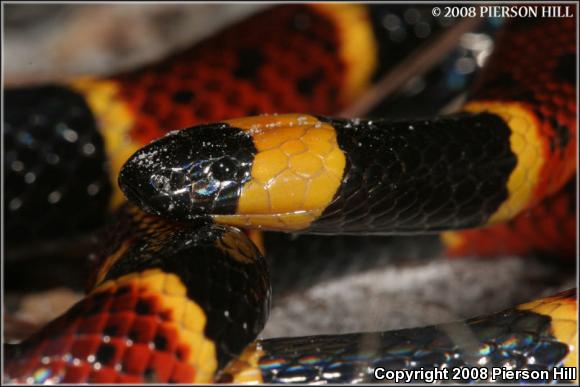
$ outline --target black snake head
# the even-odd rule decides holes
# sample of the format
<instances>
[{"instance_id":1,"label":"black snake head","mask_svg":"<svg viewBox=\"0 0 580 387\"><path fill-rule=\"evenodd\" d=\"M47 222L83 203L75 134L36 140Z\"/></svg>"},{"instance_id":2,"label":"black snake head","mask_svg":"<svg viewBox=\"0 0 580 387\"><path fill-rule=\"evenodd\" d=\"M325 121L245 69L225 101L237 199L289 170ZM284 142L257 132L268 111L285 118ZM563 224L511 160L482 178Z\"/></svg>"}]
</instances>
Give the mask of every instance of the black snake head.
<instances>
[{"instance_id":1,"label":"black snake head","mask_svg":"<svg viewBox=\"0 0 580 387\"><path fill-rule=\"evenodd\" d=\"M254 146L250 135L224 123L197 126L170 133L144 147L131 156L120 172L118 180L120 187L129 200L147 212L177 220L187 220L206 215L235 213L239 195L243 185L250 177L251 166L255 152Z\"/></svg>"}]
</instances>

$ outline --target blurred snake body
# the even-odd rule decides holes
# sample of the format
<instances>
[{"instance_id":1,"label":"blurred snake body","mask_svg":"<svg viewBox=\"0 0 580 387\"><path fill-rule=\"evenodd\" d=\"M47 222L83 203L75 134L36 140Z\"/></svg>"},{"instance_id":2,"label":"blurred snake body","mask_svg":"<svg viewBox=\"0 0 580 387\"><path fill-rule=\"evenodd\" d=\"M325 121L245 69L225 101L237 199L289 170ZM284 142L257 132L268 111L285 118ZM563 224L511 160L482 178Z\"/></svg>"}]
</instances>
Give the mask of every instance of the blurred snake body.
<instances>
[{"instance_id":1,"label":"blurred snake body","mask_svg":"<svg viewBox=\"0 0 580 387\"><path fill-rule=\"evenodd\" d=\"M7 120L15 131L48 112L67 124L73 121L102 134L102 143L91 154L108 155L109 163L98 185L110 200L90 199L102 210L115 210L115 219L109 226L85 298L23 343L6 347L4 381L24 383L263 382L275 383L374 382L373 369L414 369L492 367L538 370L577 366L577 310L575 289L493 314L442 325L385 332L255 340L268 318L271 293L268 268L258 234L236 228L327 234L404 234L440 232L445 255L477 255L545 253L568 259L576 254L575 183L577 149L574 18L510 22L461 112L434 118L403 121L329 118L370 88L377 75L390 69L374 6L333 4L284 6L268 10L166 61L106 79L80 79L63 86L7 91ZM16 109L28 100L38 116ZM307 111L311 114L256 115L258 113ZM456 382L484 382L493 380L467 377ZM203 122L213 122L173 132L165 132Z\"/></svg>"}]
</instances>

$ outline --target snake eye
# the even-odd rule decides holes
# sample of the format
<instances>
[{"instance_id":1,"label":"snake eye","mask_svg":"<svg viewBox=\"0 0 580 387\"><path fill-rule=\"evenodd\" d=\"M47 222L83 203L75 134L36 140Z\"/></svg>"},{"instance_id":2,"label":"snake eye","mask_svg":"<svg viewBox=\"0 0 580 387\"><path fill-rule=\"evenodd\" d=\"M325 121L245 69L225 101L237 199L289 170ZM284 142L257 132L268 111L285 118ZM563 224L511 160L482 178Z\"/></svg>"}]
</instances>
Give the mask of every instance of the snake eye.
<instances>
[{"instance_id":1,"label":"snake eye","mask_svg":"<svg viewBox=\"0 0 580 387\"><path fill-rule=\"evenodd\" d=\"M190 170L191 180L191 192L192 198L201 212L215 209L215 205L219 203L217 196L233 184L237 182L236 177L237 173L237 169L234 161L227 157L221 157L217 159L208 160L197 164Z\"/></svg>"},{"instance_id":2,"label":"snake eye","mask_svg":"<svg viewBox=\"0 0 580 387\"><path fill-rule=\"evenodd\" d=\"M210 167L210 171L209 172L214 179L224 182L231 180L235 177L236 168L233 161L229 158L224 157L218 161L214 162Z\"/></svg>"}]
</instances>

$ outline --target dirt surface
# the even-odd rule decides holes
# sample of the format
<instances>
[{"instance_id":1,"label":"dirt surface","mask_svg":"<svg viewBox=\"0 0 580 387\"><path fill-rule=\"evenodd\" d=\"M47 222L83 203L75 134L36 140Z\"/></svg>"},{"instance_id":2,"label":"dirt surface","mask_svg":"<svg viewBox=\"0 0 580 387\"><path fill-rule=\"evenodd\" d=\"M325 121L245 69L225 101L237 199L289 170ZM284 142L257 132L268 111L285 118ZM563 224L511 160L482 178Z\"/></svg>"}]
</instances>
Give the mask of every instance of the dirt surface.
<instances>
[{"instance_id":1,"label":"dirt surface","mask_svg":"<svg viewBox=\"0 0 580 387\"><path fill-rule=\"evenodd\" d=\"M33 82L41 80L56 80L83 74L107 74L131 68L137 65L160 58L177 49L187 46L212 34L224 26L268 6L253 4L157 4L47 4L39 5L11 4L5 6L5 78L8 83Z\"/></svg>"}]
</instances>

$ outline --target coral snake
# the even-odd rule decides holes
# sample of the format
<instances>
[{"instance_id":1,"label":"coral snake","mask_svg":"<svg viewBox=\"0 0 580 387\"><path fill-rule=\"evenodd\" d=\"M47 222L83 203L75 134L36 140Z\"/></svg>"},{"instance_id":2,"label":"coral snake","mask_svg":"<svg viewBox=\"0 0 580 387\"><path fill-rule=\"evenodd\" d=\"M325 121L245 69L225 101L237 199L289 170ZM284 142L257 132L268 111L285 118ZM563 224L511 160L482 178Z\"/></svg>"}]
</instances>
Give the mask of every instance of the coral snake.
<instances>
[{"instance_id":1,"label":"coral snake","mask_svg":"<svg viewBox=\"0 0 580 387\"><path fill-rule=\"evenodd\" d=\"M54 144L66 153L68 143L82 144L82 161L71 164L62 181L73 175L84 191L66 190L44 192L57 209L49 214L58 223L63 212L80 214L70 230L99 225L108 209L114 210L85 299L21 344L5 346L4 381L24 383L209 382L375 382L372 369L464 368L501 366L513 369L550 370L556 367L577 367L577 310L575 289L466 321L396 331L256 340L268 316L271 292L268 268L257 232L242 233L237 227L323 234L398 234L442 232L440 241L446 255L494 255L494 244L517 255L543 251L565 259L576 254L576 104L575 19L511 20L501 33L497 46L460 112L434 118L406 120L328 118L366 91L380 72L388 71L392 49L381 36L379 5L300 4L271 8L165 61L113 77L76 79L65 85L6 90L6 157L33 158L36 131L55 124L65 141ZM24 226L40 210L33 195L13 181L7 219L7 238L22 242L30 237ZM49 222L34 229L35 236L50 237L55 225ZM50 157L45 170L37 172L36 179L55 177ZM255 115L278 111L305 111L311 114ZM33 138L22 136L22 128L28 128Z\"/></svg>"}]
</instances>

